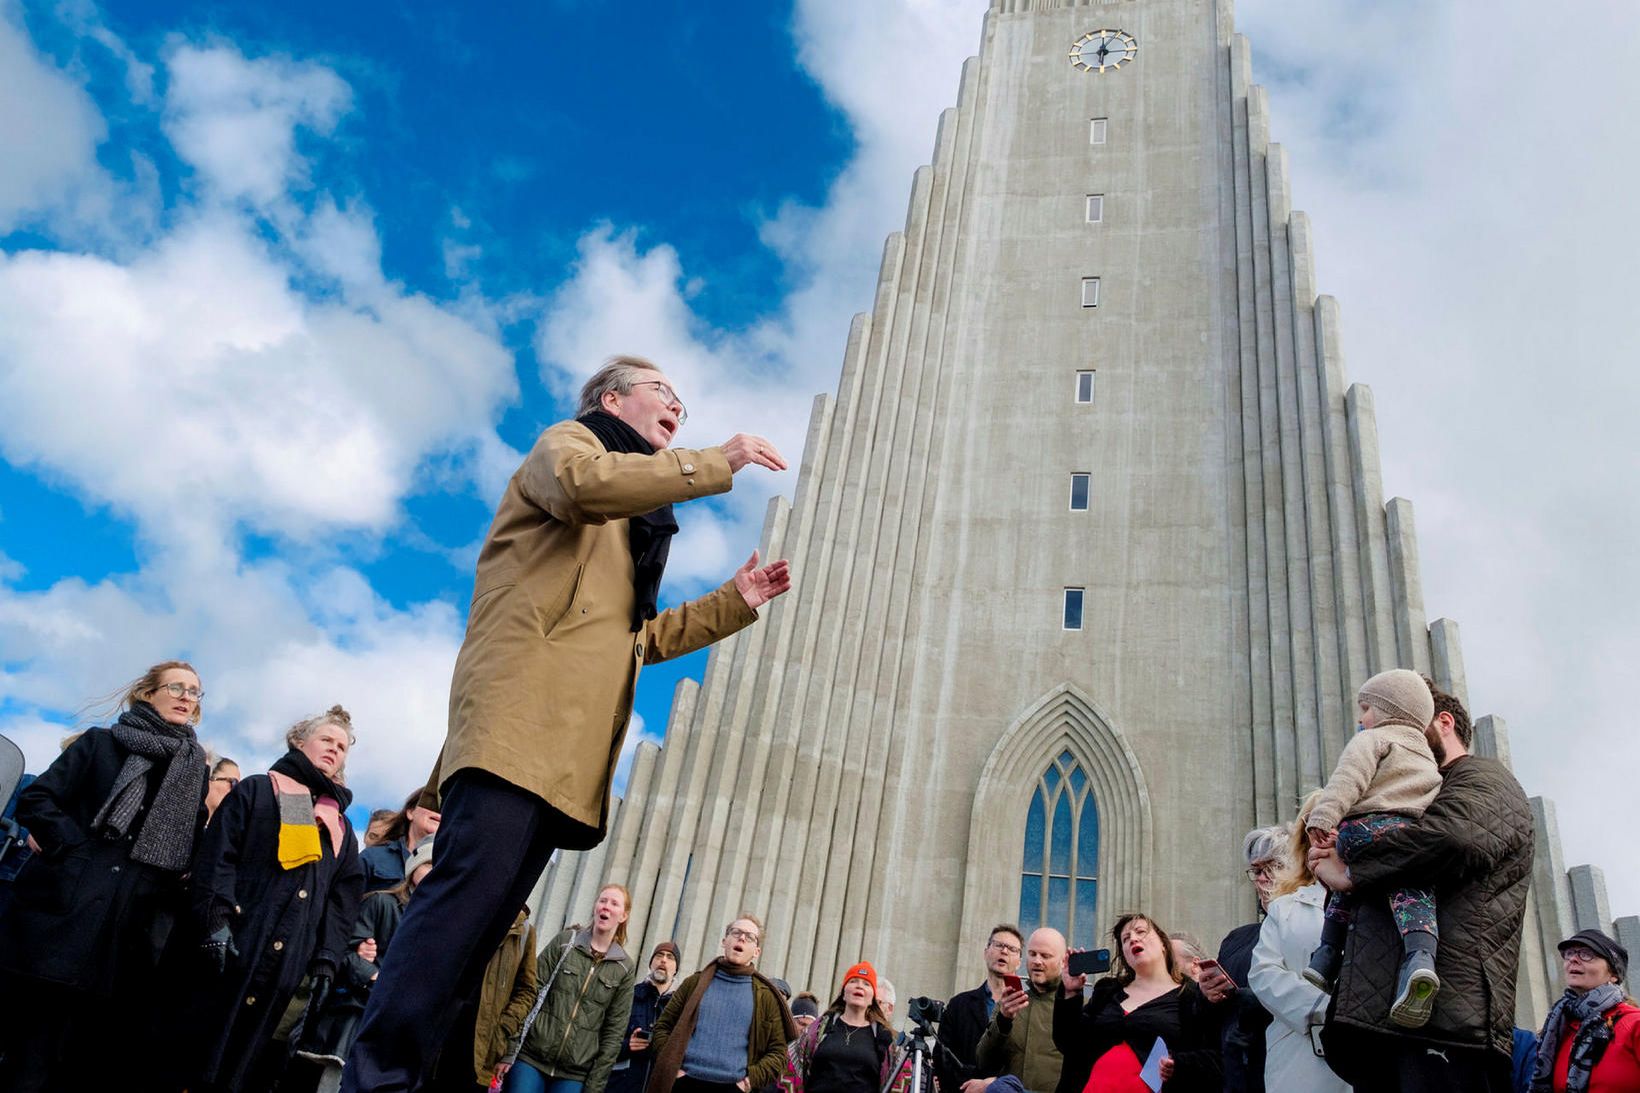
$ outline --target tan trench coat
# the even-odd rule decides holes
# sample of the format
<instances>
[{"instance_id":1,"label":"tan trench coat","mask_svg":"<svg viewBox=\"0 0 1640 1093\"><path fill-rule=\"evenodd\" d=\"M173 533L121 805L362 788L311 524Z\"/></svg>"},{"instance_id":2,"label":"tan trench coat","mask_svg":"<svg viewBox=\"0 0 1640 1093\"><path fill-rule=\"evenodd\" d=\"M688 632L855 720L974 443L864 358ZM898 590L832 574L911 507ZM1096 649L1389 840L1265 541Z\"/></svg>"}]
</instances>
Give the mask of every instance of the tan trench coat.
<instances>
[{"instance_id":1,"label":"tan trench coat","mask_svg":"<svg viewBox=\"0 0 1640 1093\"><path fill-rule=\"evenodd\" d=\"M612 778L630 717L636 682L642 665L685 655L737 632L758 618L731 581L698 600L664 611L635 634L630 628L635 600L627 518L673 503L729 491L733 476L722 450L665 449L651 456L608 452L585 426L570 420L546 429L508 485L480 553L466 636L456 662L450 696L448 736L427 788L435 800L452 775L466 768L485 770L540 797L585 829L564 843L571 850L594 846L604 837Z\"/></svg>"}]
</instances>

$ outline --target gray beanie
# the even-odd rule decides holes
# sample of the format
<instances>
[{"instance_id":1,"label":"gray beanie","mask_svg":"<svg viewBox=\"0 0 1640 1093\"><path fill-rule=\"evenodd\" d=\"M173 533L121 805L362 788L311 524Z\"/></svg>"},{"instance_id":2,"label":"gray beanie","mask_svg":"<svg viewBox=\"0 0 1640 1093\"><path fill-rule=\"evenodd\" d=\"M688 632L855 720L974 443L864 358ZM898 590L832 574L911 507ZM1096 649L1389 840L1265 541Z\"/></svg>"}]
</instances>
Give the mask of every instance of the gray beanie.
<instances>
[{"instance_id":1,"label":"gray beanie","mask_svg":"<svg viewBox=\"0 0 1640 1093\"><path fill-rule=\"evenodd\" d=\"M1406 724L1421 730L1427 728L1435 714L1433 695L1422 676L1413 671L1399 668L1386 671L1372 677L1359 689L1359 701L1372 706L1388 716L1385 721Z\"/></svg>"}]
</instances>

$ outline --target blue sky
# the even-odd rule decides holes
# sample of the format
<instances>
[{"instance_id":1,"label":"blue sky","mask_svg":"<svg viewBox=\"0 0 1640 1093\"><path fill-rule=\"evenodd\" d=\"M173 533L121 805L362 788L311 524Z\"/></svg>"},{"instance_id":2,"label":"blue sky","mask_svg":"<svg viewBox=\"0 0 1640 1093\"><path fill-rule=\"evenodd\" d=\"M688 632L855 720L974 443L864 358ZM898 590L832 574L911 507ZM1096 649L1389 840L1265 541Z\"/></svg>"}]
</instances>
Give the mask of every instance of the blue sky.
<instances>
[{"instance_id":1,"label":"blue sky","mask_svg":"<svg viewBox=\"0 0 1640 1093\"><path fill-rule=\"evenodd\" d=\"M360 740L351 775L366 802L391 801L424 775L436 750L478 542L507 474L597 360L620 349L665 360L691 402L683 444L710 445L741 429L769 434L796 460L813 394L833 386L851 313L868 307L884 237L902 221L908 189L978 38L986 0L812 0L628 5L577 0L498 6L0 1L0 527L0 726L41 766L79 707L164 655L188 654L206 677L206 737L252 765L272 758L285 725L339 700L355 711ZM1599 801L1626 798L1640 762L1625 683L1640 649L1640 500L1634 491L1637 330L1627 318L1640 233L1624 199L1639 165L1621 106L1640 96L1629 54L1640 39L1640 11L1584 5L1556 16L1580 60L1543 80L1496 62L1539 29L1536 4L1241 0L1237 16L1271 96L1273 134L1291 156L1294 202L1313 216L1320 285L1343 301L1348 372L1375 387L1387 489L1417 503L1428 615L1460 620L1475 711L1508 717L1522 783L1558 799L1569 861L1605 862L1618 909L1640 910L1640 862ZM756 544L767 500L796 481L759 472L719 503L688 506L664 595L676 600L719 582ZM659 736L676 679L703 670L701 657L645 671L640 735ZM1392 63L1360 43L1396 40L1416 23L1419 59ZM1602 763L1568 760L1567 733Z\"/></svg>"}]
</instances>

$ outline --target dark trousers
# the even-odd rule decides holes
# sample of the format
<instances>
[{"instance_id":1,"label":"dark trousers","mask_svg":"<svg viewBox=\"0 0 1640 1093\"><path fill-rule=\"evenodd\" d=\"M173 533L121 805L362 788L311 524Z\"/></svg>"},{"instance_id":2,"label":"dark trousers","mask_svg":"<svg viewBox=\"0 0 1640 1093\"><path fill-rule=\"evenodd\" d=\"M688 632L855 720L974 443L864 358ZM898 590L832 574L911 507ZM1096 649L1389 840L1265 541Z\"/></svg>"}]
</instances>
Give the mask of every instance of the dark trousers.
<instances>
[{"instance_id":1,"label":"dark trousers","mask_svg":"<svg viewBox=\"0 0 1640 1093\"><path fill-rule=\"evenodd\" d=\"M1322 1041L1328 1066L1358 1093L1509 1093L1512 1087L1508 1057L1486 1049L1445 1045L1387 1033L1379 1033L1331 1023L1322 1030Z\"/></svg>"},{"instance_id":2,"label":"dark trousers","mask_svg":"<svg viewBox=\"0 0 1640 1093\"><path fill-rule=\"evenodd\" d=\"M344 1069L343 1093L394 1093L421 1087L464 1001L477 992L485 970L566 831L570 821L538 797L486 772L464 769L446 783L433 867L416 891L393 938L391 956L384 962Z\"/></svg>"}]
</instances>

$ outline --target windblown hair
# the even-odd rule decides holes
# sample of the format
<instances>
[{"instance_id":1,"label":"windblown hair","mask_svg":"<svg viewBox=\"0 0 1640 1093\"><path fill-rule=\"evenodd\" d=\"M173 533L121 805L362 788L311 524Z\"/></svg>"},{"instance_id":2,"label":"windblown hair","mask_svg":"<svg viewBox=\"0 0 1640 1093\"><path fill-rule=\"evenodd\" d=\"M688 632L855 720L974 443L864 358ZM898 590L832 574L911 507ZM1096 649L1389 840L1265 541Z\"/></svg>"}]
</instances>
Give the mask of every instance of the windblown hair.
<instances>
[{"instance_id":1,"label":"windblown hair","mask_svg":"<svg viewBox=\"0 0 1640 1093\"><path fill-rule=\"evenodd\" d=\"M642 357L626 355L618 355L609 358L584 384L580 393L576 416L583 416L601 408L604 395L611 392L623 395L630 393L634 384L640 380L644 371L657 373L661 370L656 364Z\"/></svg>"},{"instance_id":2,"label":"windblown hair","mask_svg":"<svg viewBox=\"0 0 1640 1093\"><path fill-rule=\"evenodd\" d=\"M1309 793L1301 803L1296 819L1291 826L1292 830L1289 844L1284 854L1283 862L1275 876L1270 898L1271 902L1282 896L1290 894L1314 882L1314 877L1307 860L1310 847L1307 822L1312 810L1323 793L1318 789Z\"/></svg>"},{"instance_id":3,"label":"windblown hair","mask_svg":"<svg viewBox=\"0 0 1640 1093\"><path fill-rule=\"evenodd\" d=\"M1110 933L1113 940L1112 955L1113 961L1111 975L1124 988L1135 980L1136 972L1127 962L1122 934L1133 922L1144 922L1160 941L1166 969L1173 982L1181 983L1184 977L1182 970L1178 967L1168 933L1149 916L1141 912L1131 912L1121 916Z\"/></svg>"},{"instance_id":4,"label":"windblown hair","mask_svg":"<svg viewBox=\"0 0 1640 1093\"><path fill-rule=\"evenodd\" d=\"M301 745L323 726L332 725L344 731L347 735L349 750L357 742L353 732L350 713L338 704L331 707L323 714L297 722L287 732L285 737L288 748L299 751ZM345 785L345 755L342 764L332 777L338 784Z\"/></svg>"},{"instance_id":5,"label":"windblown hair","mask_svg":"<svg viewBox=\"0 0 1640 1093\"><path fill-rule=\"evenodd\" d=\"M1243 850L1245 864L1248 868L1260 860L1279 859L1283 855L1290 836L1289 826L1285 823L1252 829L1244 838Z\"/></svg>"},{"instance_id":6,"label":"windblown hair","mask_svg":"<svg viewBox=\"0 0 1640 1093\"><path fill-rule=\"evenodd\" d=\"M76 721L81 724L102 722L112 720L119 712L130 708L138 701L148 702L161 685L161 677L167 671L174 669L186 670L199 679L199 673L190 663L180 660L170 660L153 665L141 675L106 695L93 699L77 712ZM189 725L197 725L202 717L202 703L196 703Z\"/></svg>"}]
</instances>

